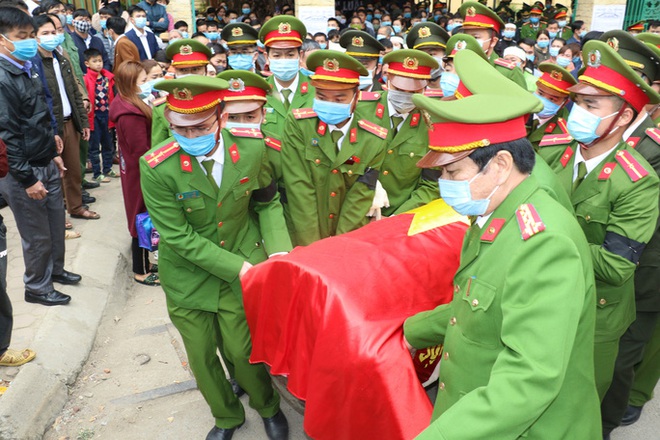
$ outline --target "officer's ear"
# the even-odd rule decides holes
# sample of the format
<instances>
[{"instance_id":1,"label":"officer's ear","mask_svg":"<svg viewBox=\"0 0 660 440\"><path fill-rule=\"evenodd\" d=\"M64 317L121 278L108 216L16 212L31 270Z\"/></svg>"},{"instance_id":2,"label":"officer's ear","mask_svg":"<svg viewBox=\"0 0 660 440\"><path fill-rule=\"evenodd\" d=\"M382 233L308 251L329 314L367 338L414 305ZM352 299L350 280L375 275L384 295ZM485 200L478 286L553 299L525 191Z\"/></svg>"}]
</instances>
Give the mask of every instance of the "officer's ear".
<instances>
[{"instance_id":1,"label":"officer's ear","mask_svg":"<svg viewBox=\"0 0 660 440\"><path fill-rule=\"evenodd\" d=\"M622 104L627 106L621 114L616 123L616 126L625 127L632 123L636 118L636 112L627 104Z\"/></svg>"},{"instance_id":2,"label":"officer's ear","mask_svg":"<svg viewBox=\"0 0 660 440\"><path fill-rule=\"evenodd\" d=\"M499 150L496 154L491 160L488 167L491 171L496 173L496 185L503 185L509 178L513 170L514 166L514 162L513 157L509 151L503 150Z\"/></svg>"},{"instance_id":3,"label":"officer's ear","mask_svg":"<svg viewBox=\"0 0 660 440\"><path fill-rule=\"evenodd\" d=\"M351 114L353 114L355 112L359 98L360 95L359 86L356 86L354 90L353 89L354 95L353 100L351 104Z\"/></svg>"}]
</instances>

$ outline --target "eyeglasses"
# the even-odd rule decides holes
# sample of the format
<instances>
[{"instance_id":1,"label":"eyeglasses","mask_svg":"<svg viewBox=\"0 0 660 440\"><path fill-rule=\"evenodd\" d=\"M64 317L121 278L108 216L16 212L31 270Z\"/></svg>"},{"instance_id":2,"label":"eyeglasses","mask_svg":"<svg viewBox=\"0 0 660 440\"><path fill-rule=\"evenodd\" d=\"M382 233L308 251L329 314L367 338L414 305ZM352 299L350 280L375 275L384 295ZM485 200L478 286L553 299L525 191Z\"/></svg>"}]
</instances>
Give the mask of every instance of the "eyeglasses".
<instances>
[{"instance_id":1,"label":"eyeglasses","mask_svg":"<svg viewBox=\"0 0 660 440\"><path fill-rule=\"evenodd\" d=\"M210 133L215 126L219 119L215 119L211 124L205 124L204 126L200 126L186 127L170 125L170 129L178 134L186 137L191 138L202 136Z\"/></svg>"},{"instance_id":2,"label":"eyeglasses","mask_svg":"<svg viewBox=\"0 0 660 440\"><path fill-rule=\"evenodd\" d=\"M242 55L253 55L255 52L255 50L245 48L247 49L242 49L238 50L234 49L230 49L230 51L229 51L231 55L241 54Z\"/></svg>"}]
</instances>

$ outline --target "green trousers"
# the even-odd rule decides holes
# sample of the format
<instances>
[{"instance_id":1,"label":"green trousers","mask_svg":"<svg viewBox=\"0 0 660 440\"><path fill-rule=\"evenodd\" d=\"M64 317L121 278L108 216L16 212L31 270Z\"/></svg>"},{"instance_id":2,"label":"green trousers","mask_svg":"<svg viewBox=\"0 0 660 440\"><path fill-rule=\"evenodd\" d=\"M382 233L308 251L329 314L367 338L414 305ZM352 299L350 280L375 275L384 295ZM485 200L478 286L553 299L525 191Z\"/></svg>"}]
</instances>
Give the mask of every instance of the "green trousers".
<instances>
[{"instance_id":1,"label":"green trousers","mask_svg":"<svg viewBox=\"0 0 660 440\"><path fill-rule=\"evenodd\" d=\"M594 356L595 376L596 388L601 402L610 386L613 376L615 363L618 351L619 339L608 341L596 341L594 345Z\"/></svg>"},{"instance_id":2,"label":"green trousers","mask_svg":"<svg viewBox=\"0 0 660 440\"><path fill-rule=\"evenodd\" d=\"M660 378L660 318L657 323L653 335L647 344L642 361L635 370L635 376L630 395L629 404L633 406L641 407L653 398L653 391L657 384Z\"/></svg>"},{"instance_id":3,"label":"green trousers","mask_svg":"<svg viewBox=\"0 0 660 440\"><path fill-rule=\"evenodd\" d=\"M250 364L251 342L249 330L246 320L241 298L226 285L221 290L218 311L214 313L177 307L168 301L168 310L170 318L182 337L190 365L199 389L209 406L219 428L231 428L242 424L245 419L244 407L232 391L217 353L219 342L222 342L223 355L234 367L234 378L249 396L249 405L265 418L274 416L279 411L280 395L273 389L270 377L262 364Z\"/></svg>"}]
</instances>

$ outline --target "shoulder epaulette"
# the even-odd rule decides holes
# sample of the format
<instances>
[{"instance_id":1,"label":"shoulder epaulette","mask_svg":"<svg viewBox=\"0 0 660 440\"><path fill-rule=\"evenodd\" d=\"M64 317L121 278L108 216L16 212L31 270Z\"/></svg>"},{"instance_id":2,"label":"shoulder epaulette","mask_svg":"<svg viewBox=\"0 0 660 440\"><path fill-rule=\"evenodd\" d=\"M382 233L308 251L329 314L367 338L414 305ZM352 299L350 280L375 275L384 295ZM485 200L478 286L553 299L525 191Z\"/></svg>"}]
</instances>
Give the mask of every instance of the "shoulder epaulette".
<instances>
[{"instance_id":1,"label":"shoulder epaulette","mask_svg":"<svg viewBox=\"0 0 660 440\"><path fill-rule=\"evenodd\" d=\"M380 99L383 93L379 92L371 92L361 91L359 97L359 101L376 101Z\"/></svg>"},{"instance_id":2,"label":"shoulder epaulette","mask_svg":"<svg viewBox=\"0 0 660 440\"><path fill-rule=\"evenodd\" d=\"M281 141L276 139L272 137L265 137L264 140L265 144L269 147L274 149L277 151L281 151Z\"/></svg>"},{"instance_id":3,"label":"shoulder epaulette","mask_svg":"<svg viewBox=\"0 0 660 440\"><path fill-rule=\"evenodd\" d=\"M631 148L635 148L639 142L641 138L639 137L634 137L632 136L628 138L626 142Z\"/></svg>"},{"instance_id":4,"label":"shoulder epaulette","mask_svg":"<svg viewBox=\"0 0 660 440\"><path fill-rule=\"evenodd\" d=\"M617 162L621 165L623 169L633 182L637 181L648 175L648 171L637 161L629 151L621 150L616 153L615 157Z\"/></svg>"},{"instance_id":5,"label":"shoulder epaulette","mask_svg":"<svg viewBox=\"0 0 660 440\"><path fill-rule=\"evenodd\" d=\"M167 97L159 97L161 98L154 99L152 103L152 106L155 107L163 104L167 101Z\"/></svg>"},{"instance_id":6,"label":"shoulder epaulette","mask_svg":"<svg viewBox=\"0 0 660 440\"><path fill-rule=\"evenodd\" d=\"M263 134L260 130L253 128L230 128L229 131L231 134L237 137L262 138L263 138Z\"/></svg>"},{"instance_id":7,"label":"shoulder epaulette","mask_svg":"<svg viewBox=\"0 0 660 440\"><path fill-rule=\"evenodd\" d=\"M295 109L292 111L292 115L293 113L295 119L305 119L310 118L318 116L317 115L313 110L312 108L301 108L299 109Z\"/></svg>"},{"instance_id":8,"label":"shoulder epaulette","mask_svg":"<svg viewBox=\"0 0 660 440\"><path fill-rule=\"evenodd\" d=\"M553 132L557 125L555 122L550 122L546 125L545 132L546 134L550 134Z\"/></svg>"},{"instance_id":9,"label":"shoulder epaulette","mask_svg":"<svg viewBox=\"0 0 660 440\"><path fill-rule=\"evenodd\" d=\"M557 120L557 124L560 128L563 134L568 134L567 124L566 120L562 118L558 118Z\"/></svg>"},{"instance_id":10,"label":"shoulder epaulette","mask_svg":"<svg viewBox=\"0 0 660 440\"><path fill-rule=\"evenodd\" d=\"M517 66L515 62L506 60L502 58L498 58L494 60L494 64L497 65L504 67L510 70L512 70Z\"/></svg>"},{"instance_id":11,"label":"shoulder epaulette","mask_svg":"<svg viewBox=\"0 0 660 440\"><path fill-rule=\"evenodd\" d=\"M309 82L303 82L300 87L300 90L301 94L305 94L308 93L309 88L308 83Z\"/></svg>"},{"instance_id":12,"label":"shoulder epaulette","mask_svg":"<svg viewBox=\"0 0 660 440\"><path fill-rule=\"evenodd\" d=\"M608 180L611 176L612 173L617 164L616 162L609 162L604 165L598 177L598 180Z\"/></svg>"},{"instance_id":13,"label":"shoulder epaulette","mask_svg":"<svg viewBox=\"0 0 660 440\"><path fill-rule=\"evenodd\" d=\"M154 168L178 151L180 148L179 144L175 142L172 142L146 155L145 159L151 168Z\"/></svg>"},{"instance_id":14,"label":"shoulder epaulette","mask_svg":"<svg viewBox=\"0 0 660 440\"><path fill-rule=\"evenodd\" d=\"M553 146L560 145L565 145L570 143L573 141L573 137L569 135L565 134L549 134L544 136L539 143L539 147Z\"/></svg>"},{"instance_id":15,"label":"shoulder epaulette","mask_svg":"<svg viewBox=\"0 0 660 440\"><path fill-rule=\"evenodd\" d=\"M645 130L646 134L657 143L660 144L660 128L649 128Z\"/></svg>"},{"instance_id":16,"label":"shoulder epaulette","mask_svg":"<svg viewBox=\"0 0 660 440\"><path fill-rule=\"evenodd\" d=\"M525 241L537 234L545 230L545 226L536 210L532 204L522 204L516 211L516 217L521 233L522 239Z\"/></svg>"},{"instance_id":17,"label":"shoulder epaulette","mask_svg":"<svg viewBox=\"0 0 660 440\"><path fill-rule=\"evenodd\" d=\"M362 119L358 121L359 127L383 139L387 138L388 131L387 129L367 120Z\"/></svg>"},{"instance_id":18,"label":"shoulder epaulette","mask_svg":"<svg viewBox=\"0 0 660 440\"><path fill-rule=\"evenodd\" d=\"M429 89L427 88L424 92L424 96L434 98L441 98L443 97L443 93L441 89Z\"/></svg>"}]
</instances>

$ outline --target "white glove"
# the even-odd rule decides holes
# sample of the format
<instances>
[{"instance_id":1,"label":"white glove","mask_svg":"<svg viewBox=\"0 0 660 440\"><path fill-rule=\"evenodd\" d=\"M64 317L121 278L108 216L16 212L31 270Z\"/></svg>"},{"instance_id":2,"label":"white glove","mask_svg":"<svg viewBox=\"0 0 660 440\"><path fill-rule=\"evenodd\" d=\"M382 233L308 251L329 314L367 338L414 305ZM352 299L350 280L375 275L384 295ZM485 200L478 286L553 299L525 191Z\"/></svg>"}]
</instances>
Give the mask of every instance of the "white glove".
<instances>
[{"instance_id":1,"label":"white glove","mask_svg":"<svg viewBox=\"0 0 660 440\"><path fill-rule=\"evenodd\" d=\"M377 181L375 191L374 198L370 209L367 214L367 217L375 217L376 220L380 220L382 218L381 213L381 208L385 208L390 207L389 199L387 193L384 189L379 181Z\"/></svg>"}]
</instances>

